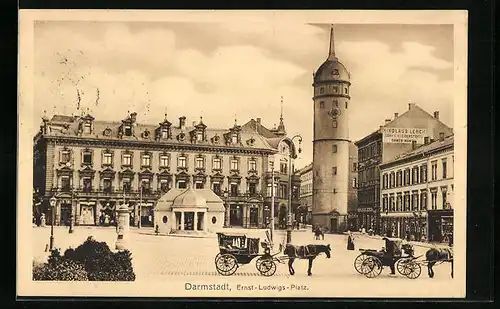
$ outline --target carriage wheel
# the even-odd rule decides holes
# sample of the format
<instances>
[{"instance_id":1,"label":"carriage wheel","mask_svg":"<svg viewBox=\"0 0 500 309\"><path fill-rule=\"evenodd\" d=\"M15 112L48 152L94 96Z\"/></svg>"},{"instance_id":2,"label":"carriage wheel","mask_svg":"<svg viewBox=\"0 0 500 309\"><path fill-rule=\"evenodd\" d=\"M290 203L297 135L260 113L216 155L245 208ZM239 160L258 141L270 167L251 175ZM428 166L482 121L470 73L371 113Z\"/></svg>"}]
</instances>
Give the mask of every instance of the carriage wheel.
<instances>
[{"instance_id":1,"label":"carriage wheel","mask_svg":"<svg viewBox=\"0 0 500 309\"><path fill-rule=\"evenodd\" d=\"M408 271L408 264L411 263L412 260L409 258L402 258L404 259L400 259L396 262L396 266L397 270L401 275L406 276L406 274Z\"/></svg>"},{"instance_id":2,"label":"carriage wheel","mask_svg":"<svg viewBox=\"0 0 500 309\"><path fill-rule=\"evenodd\" d=\"M277 267L275 263L272 259L260 259L259 257L260 262L260 264L258 260L257 268L262 275L265 276L273 276L277 269Z\"/></svg>"},{"instance_id":3,"label":"carriage wheel","mask_svg":"<svg viewBox=\"0 0 500 309\"><path fill-rule=\"evenodd\" d=\"M216 263L217 263L217 259L221 256L221 253L218 253L215 258L214 261Z\"/></svg>"},{"instance_id":4,"label":"carriage wheel","mask_svg":"<svg viewBox=\"0 0 500 309\"><path fill-rule=\"evenodd\" d=\"M215 263L217 271L222 275L225 276L229 276L233 274L237 270L238 266L237 260L236 259L233 255L229 254L221 254L217 259Z\"/></svg>"},{"instance_id":5,"label":"carriage wheel","mask_svg":"<svg viewBox=\"0 0 500 309\"><path fill-rule=\"evenodd\" d=\"M354 267L358 273L363 274L367 271L370 270L365 267L364 268L363 261L365 260L369 257L368 255L361 253L363 254L358 255L355 260L354 263Z\"/></svg>"},{"instance_id":6,"label":"carriage wheel","mask_svg":"<svg viewBox=\"0 0 500 309\"><path fill-rule=\"evenodd\" d=\"M367 272L362 273L368 278L373 278L379 276L382 270L382 262L376 257L370 256L363 261L362 266L363 269L367 269Z\"/></svg>"},{"instance_id":7,"label":"carriage wheel","mask_svg":"<svg viewBox=\"0 0 500 309\"><path fill-rule=\"evenodd\" d=\"M421 273L421 268L420 264L411 261L409 262L408 262L405 268L405 275L406 277L411 279L415 279L419 277Z\"/></svg>"}]
</instances>

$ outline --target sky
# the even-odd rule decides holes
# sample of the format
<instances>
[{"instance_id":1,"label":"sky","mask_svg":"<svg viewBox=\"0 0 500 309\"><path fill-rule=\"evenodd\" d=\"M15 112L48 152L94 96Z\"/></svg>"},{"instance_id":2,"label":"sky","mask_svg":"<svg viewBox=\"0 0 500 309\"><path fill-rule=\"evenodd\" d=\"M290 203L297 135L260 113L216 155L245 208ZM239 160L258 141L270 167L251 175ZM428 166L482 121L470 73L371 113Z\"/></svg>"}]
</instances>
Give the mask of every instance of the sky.
<instances>
[{"instance_id":1,"label":"sky","mask_svg":"<svg viewBox=\"0 0 500 309\"><path fill-rule=\"evenodd\" d=\"M44 112L49 118L54 114L80 114L88 109L96 119L118 121L124 119L128 112L137 112L138 123L156 123L163 121L166 111L170 121L177 125L179 117L186 116L189 124L201 118L208 127L229 128L236 122L241 125L253 118L260 118L268 129L279 123L281 100L283 96L283 115L288 136L299 134L303 137L302 151L296 163L297 169L312 162L313 115L312 74L328 57L330 24L214 23L36 21L35 26L34 62L35 66L35 126L39 125ZM440 120L453 128L453 25L374 25L334 24L336 55L351 73L349 116L350 139L356 141L371 133L396 113L401 114L407 110L409 101L415 103L430 113L440 110Z\"/></svg>"}]
</instances>

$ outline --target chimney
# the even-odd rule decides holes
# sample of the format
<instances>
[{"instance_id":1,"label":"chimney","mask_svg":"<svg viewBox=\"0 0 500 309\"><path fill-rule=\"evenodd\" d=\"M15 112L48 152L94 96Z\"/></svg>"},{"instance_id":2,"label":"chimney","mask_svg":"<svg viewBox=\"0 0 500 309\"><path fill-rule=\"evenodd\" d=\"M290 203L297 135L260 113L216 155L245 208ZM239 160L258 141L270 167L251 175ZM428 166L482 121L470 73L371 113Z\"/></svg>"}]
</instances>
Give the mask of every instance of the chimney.
<instances>
[{"instance_id":1,"label":"chimney","mask_svg":"<svg viewBox=\"0 0 500 309\"><path fill-rule=\"evenodd\" d=\"M182 130L186 129L185 128L185 124L186 118L187 117L183 116L179 118L179 128Z\"/></svg>"},{"instance_id":2,"label":"chimney","mask_svg":"<svg viewBox=\"0 0 500 309\"><path fill-rule=\"evenodd\" d=\"M256 120L259 125L261 125L261 118L257 118Z\"/></svg>"},{"instance_id":3,"label":"chimney","mask_svg":"<svg viewBox=\"0 0 500 309\"><path fill-rule=\"evenodd\" d=\"M429 137L427 136L425 137L424 138L424 143L425 145L429 144Z\"/></svg>"},{"instance_id":4,"label":"chimney","mask_svg":"<svg viewBox=\"0 0 500 309\"><path fill-rule=\"evenodd\" d=\"M395 119L400 115L398 113L394 113L394 119Z\"/></svg>"},{"instance_id":5,"label":"chimney","mask_svg":"<svg viewBox=\"0 0 500 309\"><path fill-rule=\"evenodd\" d=\"M410 110L414 108L415 107L415 103L408 103L409 109Z\"/></svg>"},{"instance_id":6,"label":"chimney","mask_svg":"<svg viewBox=\"0 0 500 309\"><path fill-rule=\"evenodd\" d=\"M443 132L440 132L439 135L439 139L440 141L444 141L444 137L445 137Z\"/></svg>"},{"instance_id":7,"label":"chimney","mask_svg":"<svg viewBox=\"0 0 500 309\"><path fill-rule=\"evenodd\" d=\"M439 111L435 111L434 114L434 118L438 120L439 120Z\"/></svg>"},{"instance_id":8,"label":"chimney","mask_svg":"<svg viewBox=\"0 0 500 309\"><path fill-rule=\"evenodd\" d=\"M418 147L415 146L417 146L417 142L416 141L412 141L412 150L414 150Z\"/></svg>"},{"instance_id":9,"label":"chimney","mask_svg":"<svg viewBox=\"0 0 500 309\"><path fill-rule=\"evenodd\" d=\"M387 124L391 122L391 119L385 119L385 124Z\"/></svg>"}]
</instances>

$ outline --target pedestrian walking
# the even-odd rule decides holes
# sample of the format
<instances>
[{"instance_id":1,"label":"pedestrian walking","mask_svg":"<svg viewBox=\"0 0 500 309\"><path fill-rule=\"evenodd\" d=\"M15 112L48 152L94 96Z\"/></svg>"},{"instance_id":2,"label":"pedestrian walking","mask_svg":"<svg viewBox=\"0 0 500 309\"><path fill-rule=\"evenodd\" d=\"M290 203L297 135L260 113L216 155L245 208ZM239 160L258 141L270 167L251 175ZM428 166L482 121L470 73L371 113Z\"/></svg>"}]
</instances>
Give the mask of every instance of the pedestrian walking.
<instances>
[{"instance_id":1,"label":"pedestrian walking","mask_svg":"<svg viewBox=\"0 0 500 309\"><path fill-rule=\"evenodd\" d=\"M349 251L355 250L354 239L354 238L350 230L347 231L348 236L347 243L347 250L351 250Z\"/></svg>"}]
</instances>

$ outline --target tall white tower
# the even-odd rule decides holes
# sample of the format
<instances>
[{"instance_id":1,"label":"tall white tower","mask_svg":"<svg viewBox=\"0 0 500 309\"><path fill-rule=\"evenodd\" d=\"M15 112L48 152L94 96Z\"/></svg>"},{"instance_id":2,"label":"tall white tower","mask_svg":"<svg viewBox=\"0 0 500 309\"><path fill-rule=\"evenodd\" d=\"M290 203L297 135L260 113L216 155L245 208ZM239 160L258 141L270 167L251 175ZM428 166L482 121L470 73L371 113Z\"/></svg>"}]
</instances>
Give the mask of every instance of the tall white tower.
<instances>
[{"instance_id":1,"label":"tall white tower","mask_svg":"<svg viewBox=\"0 0 500 309\"><path fill-rule=\"evenodd\" d=\"M342 232L347 220L347 214L349 179L349 145L348 112L350 97L349 93L350 83L350 74L336 56L335 51L333 26L330 32L330 45L328 57L324 63L319 67L313 77L314 97L314 126L313 149L313 184L312 215L313 223L325 227L334 232Z\"/></svg>"}]
</instances>

